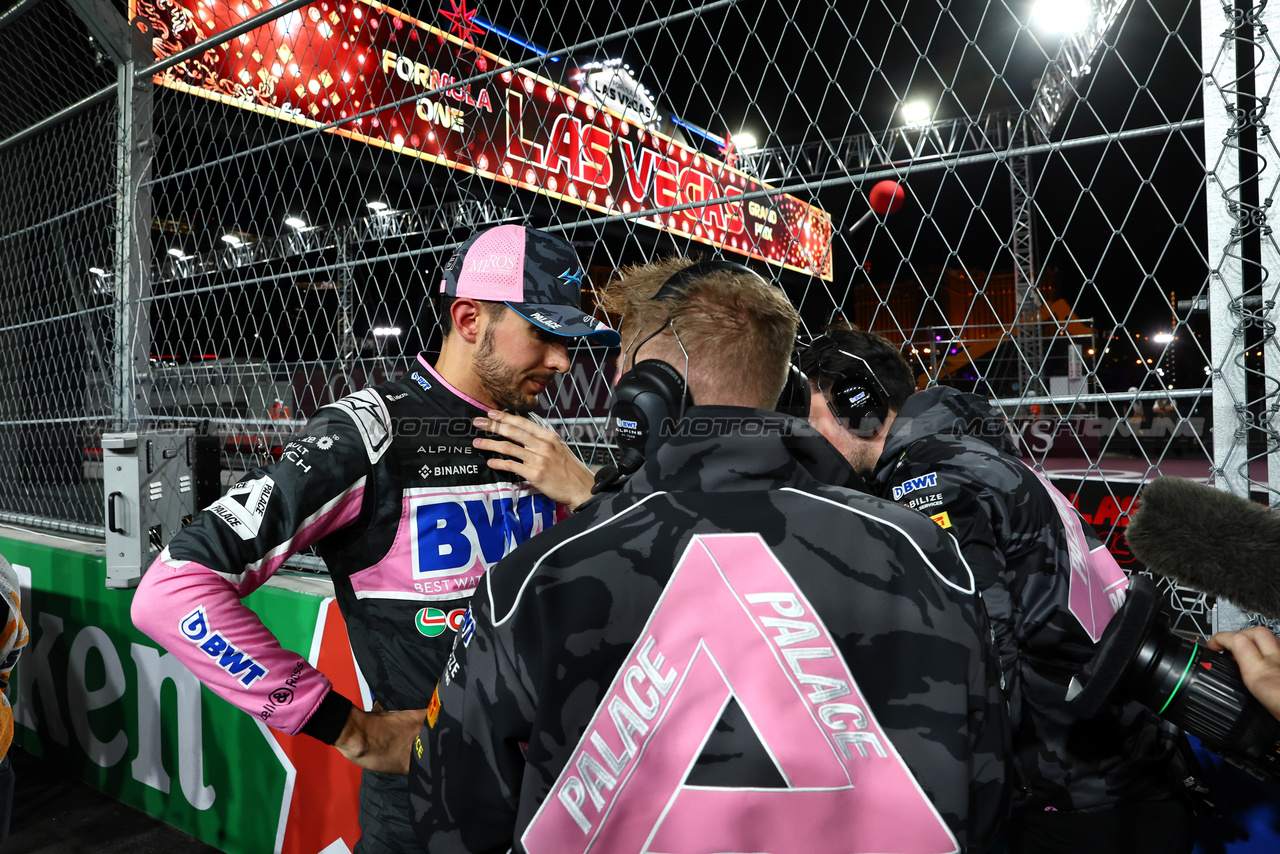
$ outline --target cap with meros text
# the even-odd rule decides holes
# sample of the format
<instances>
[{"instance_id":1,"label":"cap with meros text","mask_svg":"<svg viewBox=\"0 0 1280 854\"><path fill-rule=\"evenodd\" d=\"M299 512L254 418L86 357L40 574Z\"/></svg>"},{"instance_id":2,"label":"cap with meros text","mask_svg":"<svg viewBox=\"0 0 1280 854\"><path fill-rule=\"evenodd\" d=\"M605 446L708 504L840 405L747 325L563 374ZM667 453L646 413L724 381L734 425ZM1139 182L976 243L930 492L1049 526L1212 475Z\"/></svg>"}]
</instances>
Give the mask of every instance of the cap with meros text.
<instances>
[{"instance_id":1,"label":"cap with meros text","mask_svg":"<svg viewBox=\"0 0 1280 854\"><path fill-rule=\"evenodd\" d=\"M585 337L591 341L615 348L621 342L617 332L581 309L581 289L585 273L572 246L557 236L521 225L502 225L479 232L464 242L445 265L439 292L444 295L504 303L539 328L562 337Z\"/></svg>"}]
</instances>

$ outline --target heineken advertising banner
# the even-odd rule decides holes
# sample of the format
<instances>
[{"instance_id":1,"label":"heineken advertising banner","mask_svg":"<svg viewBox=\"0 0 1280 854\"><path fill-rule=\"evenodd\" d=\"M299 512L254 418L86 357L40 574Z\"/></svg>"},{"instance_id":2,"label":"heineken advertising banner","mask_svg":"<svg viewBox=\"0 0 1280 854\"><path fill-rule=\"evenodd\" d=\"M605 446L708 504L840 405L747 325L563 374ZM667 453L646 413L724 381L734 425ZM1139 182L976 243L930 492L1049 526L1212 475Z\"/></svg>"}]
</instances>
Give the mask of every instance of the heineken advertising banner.
<instances>
[{"instance_id":1,"label":"heineken advertising banner","mask_svg":"<svg viewBox=\"0 0 1280 854\"><path fill-rule=\"evenodd\" d=\"M542 194L601 213L622 214L693 204L692 208L637 217L638 222L778 266L832 280L832 218L817 207L784 193L769 193L743 202L697 203L771 189L745 173L630 120L608 107L582 100L582 93L523 69L510 69L508 61L373 0L322 0L219 46L216 35L270 7L260 0L231 3L202 0L130 0L131 19L151 39L157 60L206 40L209 49L155 77L155 83L336 134Z\"/></svg>"},{"instance_id":2,"label":"heineken advertising banner","mask_svg":"<svg viewBox=\"0 0 1280 854\"><path fill-rule=\"evenodd\" d=\"M17 568L23 584L23 611L32 635L14 679L15 743L26 751L77 773L84 781L223 850L237 854L339 854L352 850L358 838L358 769L331 748L311 738L284 736L205 690L187 669L132 626L129 614L133 591L106 589L104 558L0 537L0 550ZM333 599L266 586L245 600L286 647L309 657L348 698L363 696L343 623Z\"/></svg>"}]
</instances>

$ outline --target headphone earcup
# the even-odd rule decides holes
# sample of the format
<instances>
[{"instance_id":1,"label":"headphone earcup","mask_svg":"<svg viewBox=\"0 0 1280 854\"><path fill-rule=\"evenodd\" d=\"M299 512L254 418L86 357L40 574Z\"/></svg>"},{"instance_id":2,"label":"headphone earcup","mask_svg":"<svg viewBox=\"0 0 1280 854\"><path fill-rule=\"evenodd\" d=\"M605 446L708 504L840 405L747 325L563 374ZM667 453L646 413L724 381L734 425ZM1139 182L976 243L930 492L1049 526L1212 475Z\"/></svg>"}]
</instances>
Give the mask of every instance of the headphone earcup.
<instances>
[{"instance_id":1,"label":"headphone earcup","mask_svg":"<svg viewBox=\"0 0 1280 854\"><path fill-rule=\"evenodd\" d=\"M888 416L888 403L873 382L867 382L856 376L846 376L837 381L832 387L830 395L833 408L837 416L847 420L849 430L859 437L868 438L883 426Z\"/></svg>"},{"instance_id":2,"label":"headphone earcup","mask_svg":"<svg viewBox=\"0 0 1280 854\"><path fill-rule=\"evenodd\" d=\"M810 382L807 376L793 361L789 366L787 377L774 410L806 421L809 417L811 401L811 391Z\"/></svg>"},{"instance_id":3,"label":"headphone earcup","mask_svg":"<svg viewBox=\"0 0 1280 854\"><path fill-rule=\"evenodd\" d=\"M609 417L615 431L615 441L622 450L634 449L648 456L662 441L660 427L665 419L677 420L693 403L683 377L674 367L660 360L646 360L638 363L620 378L614 389L614 403Z\"/></svg>"}]
</instances>

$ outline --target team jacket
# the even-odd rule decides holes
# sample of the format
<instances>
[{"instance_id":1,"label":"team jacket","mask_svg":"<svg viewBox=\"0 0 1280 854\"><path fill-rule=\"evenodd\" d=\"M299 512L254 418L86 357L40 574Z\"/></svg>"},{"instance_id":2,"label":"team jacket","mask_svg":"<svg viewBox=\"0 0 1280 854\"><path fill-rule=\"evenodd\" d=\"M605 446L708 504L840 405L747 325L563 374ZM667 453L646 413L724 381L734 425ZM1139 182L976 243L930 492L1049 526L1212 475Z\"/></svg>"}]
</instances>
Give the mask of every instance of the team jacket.
<instances>
[{"instance_id":1,"label":"team jacket","mask_svg":"<svg viewBox=\"0 0 1280 854\"><path fill-rule=\"evenodd\" d=\"M749 409L695 406L686 422L699 428L669 440L618 493L593 503L501 562L483 579L431 704L411 761L411 814L423 846L434 853L465 852L778 851L948 852L985 849L1006 805L1004 767L1007 726L995 652L971 575L952 541L925 518L868 495L820 483L851 481L853 473L838 453L803 421Z\"/></svg>"},{"instance_id":2,"label":"team jacket","mask_svg":"<svg viewBox=\"0 0 1280 854\"><path fill-rule=\"evenodd\" d=\"M332 740L351 706L331 701L329 680L293 651L285 650L241 599L269 578L291 554L314 544L329 569L354 652L374 699L388 710L425 708L468 602L483 572L518 544L554 523L555 504L508 473L491 470L471 442L477 434L470 421L486 408L450 387L419 355L417 368L396 381L363 390L321 409L287 445L279 462L249 474L175 536L143 578L131 608L135 624L185 663L214 692L272 726L291 734L303 731ZM312 719L326 702L332 720Z\"/></svg>"},{"instance_id":3,"label":"team jacket","mask_svg":"<svg viewBox=\"0 0 1280 854\"><path fill-rule=\"evenodd\" d=\"M1173 797L1178 792L1169 766L1174 742L1153 717L1136 703L1113 707L1103 718L1079 721L1067 710L1065 696L1070 679L1094 655L1098 638L1123 599L1128 582L1106 547L1060 492L1015 456L1016 449L1003 416L981 397L939 387L911 395L892 424L872 481L878 494L924 513L955 537L976 577L997 638L1014 730L1015 766L1024 790L1015 797L1017 809L1061 811L1097 809L1125 802Z\"/></svg>"}]
</instances>

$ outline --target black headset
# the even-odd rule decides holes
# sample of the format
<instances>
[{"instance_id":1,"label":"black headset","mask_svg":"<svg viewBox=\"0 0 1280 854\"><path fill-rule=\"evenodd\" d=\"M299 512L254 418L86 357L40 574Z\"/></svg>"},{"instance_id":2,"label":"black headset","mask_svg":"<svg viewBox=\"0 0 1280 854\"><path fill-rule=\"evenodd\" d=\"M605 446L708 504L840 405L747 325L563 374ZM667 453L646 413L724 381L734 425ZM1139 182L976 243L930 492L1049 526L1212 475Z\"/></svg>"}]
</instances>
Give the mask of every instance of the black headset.
<instances>
[{"instance_id":1,"label":"black headset","mask_svg":"<svg viewBox=\"0 0 1280 854\"><path fill-rule=\"evenodd\" d=\"M890 395L865 359L843 349L829 336L823 335L808 344L821 360L826 354L839 353L855 362L833 380L827 404L835 418L844 420L853 434L862 438L868 438L883 426L887 419L890 408Z\"/></svg>"},{"instance_id":2,"label":"black headset","mask_svg":"<svg viewBox=\"0 0 1280 854\"><path fill-rule=\"evenodd\" d=\"M808 420L811 403L811 388L809 379L796 362L794 352L789 366L787 376L775 407L775 411L804 420Z\"/></svg>"}]
</instances>

